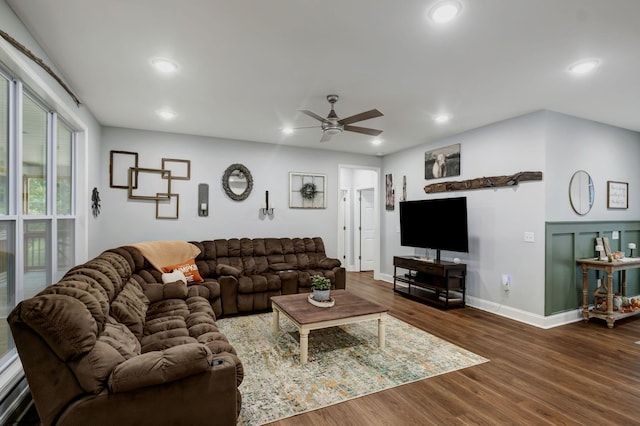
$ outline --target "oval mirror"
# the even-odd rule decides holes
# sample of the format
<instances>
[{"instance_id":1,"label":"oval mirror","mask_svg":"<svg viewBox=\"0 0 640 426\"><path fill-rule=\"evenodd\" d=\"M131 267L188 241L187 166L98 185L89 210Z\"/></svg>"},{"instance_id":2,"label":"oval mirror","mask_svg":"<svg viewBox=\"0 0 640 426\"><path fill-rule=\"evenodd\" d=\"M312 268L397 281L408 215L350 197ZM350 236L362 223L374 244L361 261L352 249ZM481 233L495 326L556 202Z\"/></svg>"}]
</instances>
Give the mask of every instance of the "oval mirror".
<instances>
[{"instance_id":1,"label":"oval mirror","mask_svg":"<svg viewBox=\"0 0 640 426\"><path fill-rule=\"evenodd\" d=\"M241 201L247 198L250 194L252 189L253 183L252 177L250 172L243 164L233 164L227 168L222 179L222 185L225 192L230 198L236 201Z\"/></svg>"},{"instance_id":2,"label":"oval mirror","mask_svg":"<svg viewBox=\"0 0 640 426\"><path fill-rule=\"evenodd\" d=\"M586 215L592 208L594 201L595 193L592 179L588 173L582 169L574 173L570 182L570 200L573 210L579 215Z\"/></svg>"}]
</instances>

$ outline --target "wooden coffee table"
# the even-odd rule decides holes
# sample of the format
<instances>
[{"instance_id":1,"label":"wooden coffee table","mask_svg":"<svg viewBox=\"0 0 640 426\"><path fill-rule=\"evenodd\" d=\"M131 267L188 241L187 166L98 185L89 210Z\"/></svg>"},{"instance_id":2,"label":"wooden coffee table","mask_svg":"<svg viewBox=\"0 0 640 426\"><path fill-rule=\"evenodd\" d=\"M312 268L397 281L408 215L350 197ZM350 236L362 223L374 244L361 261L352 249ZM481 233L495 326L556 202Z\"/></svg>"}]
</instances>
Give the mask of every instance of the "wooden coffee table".
<instances>
[{"instance_id":1,"label":"wooden coffee table","mask_svg":"<svg viewBox=\"0 0 640 426\"><path fill-rule=\"evenodd\" d=\"M277 333L279 329L279 318L280 312L294 323L300 334L300 364L306 364L308 357L308 336L310 331L363 321L378 319L378 346L383 349L385 345L385 319L389 308L363 299L344 290L331 290L331 296L335 301L335 305L329 308L313 306L308 300L309 293L275 296L271 298L273 311L273 332Z\"/></svg>"}]
</instances>

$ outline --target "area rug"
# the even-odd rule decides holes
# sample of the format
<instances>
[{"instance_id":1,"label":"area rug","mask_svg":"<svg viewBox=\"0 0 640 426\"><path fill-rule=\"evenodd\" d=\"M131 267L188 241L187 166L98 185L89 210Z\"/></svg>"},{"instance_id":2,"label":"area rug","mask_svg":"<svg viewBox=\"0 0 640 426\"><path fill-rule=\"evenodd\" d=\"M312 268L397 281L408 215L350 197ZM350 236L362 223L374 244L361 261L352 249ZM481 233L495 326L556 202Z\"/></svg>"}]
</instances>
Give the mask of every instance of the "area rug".
<instances>
[{"instance_id":1,"label":"area rug","mask_svg":"<svg viewBox=\"0 0 640 426\"><path fill-rule=\"evenodd\" d=\"M391 316L387 316L386 327L386 345L383 350L378 347L377 324L375 320L325 329L311 331L309 337L309 357L307 365L299 365L299 333L288 319L280 315L280 333L272 333L272 313L219 319L216 324L233 345L243 363L245 375L240 388L243 400L238 426L259 425L415 381L480 364L489 360L423 331Z\"/></svg>"}]
</instances>

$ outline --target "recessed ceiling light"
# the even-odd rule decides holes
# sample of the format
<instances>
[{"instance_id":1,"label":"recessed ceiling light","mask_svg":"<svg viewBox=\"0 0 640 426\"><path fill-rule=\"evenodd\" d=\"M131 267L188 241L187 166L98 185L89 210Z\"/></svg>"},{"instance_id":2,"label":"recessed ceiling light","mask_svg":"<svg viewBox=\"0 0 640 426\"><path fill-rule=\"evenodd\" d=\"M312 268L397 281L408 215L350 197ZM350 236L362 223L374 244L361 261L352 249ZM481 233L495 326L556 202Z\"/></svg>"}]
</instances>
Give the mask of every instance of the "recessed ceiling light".
<instances>
[{"instance_id":1,"label":"recessed ceiling light","mask_svg":"<svg viewBox=\"0 0 640 426\"><path fill-rule=\"evenodd\" d=\"M282 129L282 132L287 135L291 134L293 133L293 129L289 127L286 127Z\"/></svg>"},{"instance_id":2,"label":"recessed ceiling light","mask_svg":"<svg viewBox=\"0 0 640 426\"><path fill-rule=\"evenodd\" d=\"M583 74L588 73L592 71L600 65L600 61L596 59L589 59L583 60L578 62L571 65L568 69L571 73L578 74Z\"/></svg>"},{"instance_id":3,"label":"recessed ceiling light","mask_svg":"<svg viewBox=\"0 0 640 426\"><path fill-rule=\"evenodd\" d=\"M382 140L380 139L373 139L371 142L372 145L377 146L381 144L382 142Z\"/></svg>"},{"instance_id":4,"label":"recessed ceiling light","mask_svg":"<svg viewBox=\"0 0 640 426\"><path fill-rule=\"evenodd\" d=\"M177 63L165 58L155 58L151 60L152 66L158 71L162 73L170 73L175 72L178 68Z\"/></svg>"},{"instance_id":5,"label":"recessed ceiling light","mask_svg":"<svg viewBox=\"0 0 640 426\"><path fill-rule=\"evenodd\" d=\"M168 110L159 110L156 112L158 116L165 120L170 120L174 119L177 115L174 111Z\"/></svg>"},{"instance_id":6,"label":"recessed ceiling light","mask_svg":"<svg viewBox=\"0 0 640 426\"><path fill-rule=\"evenodd\" d=\"M438 114L433 117L433 120L438 123L445 123L449 121L450 120L450 116L446 114Z\"/></svg>"},{"instance_id":7,"label":"recessed ceiling light","mask_svg":"<svg viewBox=\"0 0 640 426\"><path fill-rule=\"evenodd\" d=\"M439 23L445 23L449 22L455 18L459 14L461 10L461 5L458 1L452 0L448 0L436 3L429 11L429 16L434 22Z\"/></svg>"}]
</instances>

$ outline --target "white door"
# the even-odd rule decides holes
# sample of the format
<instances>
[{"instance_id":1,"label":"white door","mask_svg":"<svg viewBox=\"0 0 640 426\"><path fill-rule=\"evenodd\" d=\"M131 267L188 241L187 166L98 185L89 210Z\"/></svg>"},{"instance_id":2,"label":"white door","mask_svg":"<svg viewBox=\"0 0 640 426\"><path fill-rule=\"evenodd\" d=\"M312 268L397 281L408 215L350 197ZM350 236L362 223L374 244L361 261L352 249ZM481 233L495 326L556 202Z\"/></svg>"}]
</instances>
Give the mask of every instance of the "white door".
<instances>
[{"instance_id":1,"label":"white door","mask_svg":"<svg viewBox=\"0 0 640 426\"><path fill-rule=\"evenodd\" d=\"M360 191L360 271L370 271L374 269L375 241L375 220L374 197L374 189L366 189Z\"/></svg>"}]
</instances>

